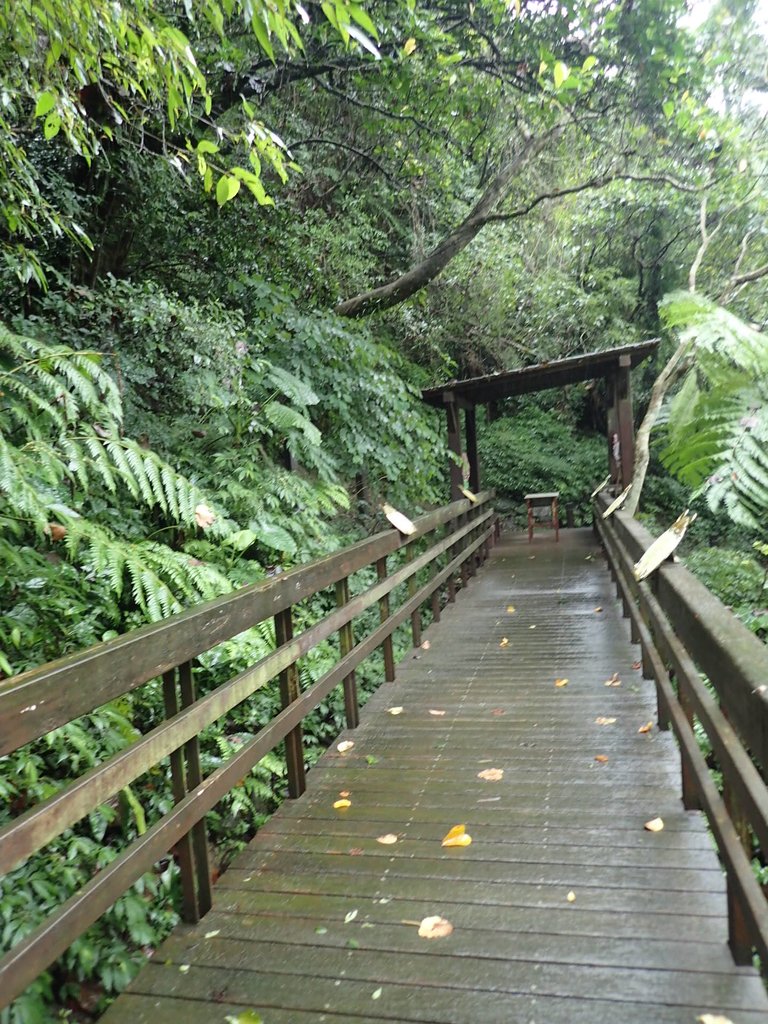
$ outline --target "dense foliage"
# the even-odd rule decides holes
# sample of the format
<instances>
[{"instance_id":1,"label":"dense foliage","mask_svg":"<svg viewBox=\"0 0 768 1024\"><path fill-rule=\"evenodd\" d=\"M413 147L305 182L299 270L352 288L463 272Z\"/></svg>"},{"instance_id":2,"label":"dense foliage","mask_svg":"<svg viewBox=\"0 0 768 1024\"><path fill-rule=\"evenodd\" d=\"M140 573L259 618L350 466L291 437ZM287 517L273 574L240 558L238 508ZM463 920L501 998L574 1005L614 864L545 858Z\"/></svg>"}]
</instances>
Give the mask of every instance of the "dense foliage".
<instances>
[{"instance_id":1,"label":"dense foliage","mask_svg":"<svg viewBox=\"0 0 768 1024\"><path fill-rule=\"evenodd\" d=\"M666 527L697 489L701 515L689 541L730 548L691 555L691 565L761 634L766 541L764 345L767 263L764 108L765 44L753 2L718 0L697 24L681 0L399 3L274 4L251 0L189 0L182 4L0 0L0 679L325 552L381 525L376 506L385 498L410 513L446 498L443 423L419 402L420 386L664 335L658 362L635 373L640 413L656 374L681 337L698 340L678 397L664 411L642 508ZM583 521L588 493L605 472L604 405L599 389L584 387L509 404L479 432L486 479L514 507L526 491L557 488ZM54 1004L89 1013L120 988L173 922L178 894L174 864L168 861L138 885L2 1018L16 1024L50 1020ZM166 771L143 778L0 884L0 945L8 947L170 804ZM0 761L0 822L9 819L156 724L163 712L159 688L154 684ZM281 794L283 762L278 750L216 809L209 823L219 863L250 835ZM221 763L274 712L278 695L267 689L202 738L206 771ZM198 686L212 688L274 647L273 634L252 630L202 659ZM310 751L328 741L340 720L336 697L307 725ZM302 667L316 678L333 655L329 648ZM373 688L379 666L372 664L363 681Z\"/></svg>"}]
</instances>

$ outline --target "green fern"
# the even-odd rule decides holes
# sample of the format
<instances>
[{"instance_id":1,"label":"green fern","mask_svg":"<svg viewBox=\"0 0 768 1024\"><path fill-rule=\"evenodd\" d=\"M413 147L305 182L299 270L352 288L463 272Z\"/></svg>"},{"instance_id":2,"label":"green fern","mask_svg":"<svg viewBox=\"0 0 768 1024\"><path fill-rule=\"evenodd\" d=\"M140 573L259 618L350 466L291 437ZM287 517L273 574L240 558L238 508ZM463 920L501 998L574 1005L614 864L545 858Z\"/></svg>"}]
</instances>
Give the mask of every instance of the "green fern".
<instances>
[{"instance_id":1,"label":"green fern","mask_svg":"<svg viewBox=\"0 0 768 1024\"><path fill-rule=\"evenodd\" d=\"M146 617L154 621L180 610L183 604L211 597L232 589L224 574L160 543L122 539L115 529L95 522L78 508L78 489L84 500L100 486L110 493L126 489L138 507L161 511L171 524L196 529L196 510L207 503L200 489L156 454L131 439L120 436L122 413L119 393L110 376L103 370L99 355L46 344L34 338L16 335L0 324L0 524L27 523L40 535L51 531L53 519L66 530L65 545L68 554L108 581L117 597L127 590ZM206 531L211 536L227 536L233 524L218 514Z\"/></svg>"},{"instance_id":2,"label":"green fern","mask_svg":"<svg viewBox=\"0 0 768 1024\"><path fill-rule=\"evenodd\" d=\"M704 495L713 511L723 506L732 519L754 529L764 528L768 513L768 340L744 322L709 300L691 293L674 293L663 302L661 312L667 324L681 330L682 338L691 337L696 341L696 360L668 411L668 445L661 457L666 467L693 490L693 496Z\"/></svg>"}]
</instances>

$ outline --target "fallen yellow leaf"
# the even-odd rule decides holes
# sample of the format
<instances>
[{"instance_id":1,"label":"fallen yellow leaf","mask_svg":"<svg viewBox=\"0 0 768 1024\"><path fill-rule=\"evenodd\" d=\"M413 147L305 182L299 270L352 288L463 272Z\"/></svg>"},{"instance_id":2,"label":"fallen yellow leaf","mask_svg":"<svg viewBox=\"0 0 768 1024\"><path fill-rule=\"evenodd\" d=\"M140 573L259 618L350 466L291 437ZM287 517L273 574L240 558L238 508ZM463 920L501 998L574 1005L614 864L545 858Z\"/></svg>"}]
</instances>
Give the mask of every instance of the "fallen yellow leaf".
<instances>
[{"instance_id":1,"label":"fallen yellow leaf","mask_svg":"<svg viewBox=\"0 0 768 1024\"><path fill-rule=\"evenodd\" d=\"M711 1014L707 1013L697 1017L696 1020L699 1024L734 1024L731 1019L719 1014Z\"/></svg>"},{"instance_id":2,"label":"fallen yellow leaf","mask_svg":"<svg viewBox=\"0 0 768 1024\"><path fill-rule=\"evenodd\" d=\"M638 733L643 734L648 733L652 730L653 726L653 722L649 721L638 729Z\"/></svg>"},{"instance_id":3,"label":"fallen yellow leaf","mask_svg":"<svg viewBox=\"0 0 768 1024\"><path fill-rule=\"evenodd\" d=\"M654 832L659 832L664 829L664 825L663 821L659 816L645 823L644 828L649 831Z\"/></svg>"},{"instance_id":4,"label":"fallen yellow leaf","mask_svg":"<svg viewBox=\"0 0 768 1024\"><path fill-rule=\"evenodd\" d=\"M443 839L441 845L444 847L465 847L471 844L472 840L470 835L465 832L466 826L463 824L452 827Z\"/></svg>"},{"instance_id":5,"label":"fallen yellow leaf","mask_svg":"<svg viewBox=\"0 0 768 1024\"><path fill-rule=\"evenodd\" d=\"M602 606L598 606L594 608L594 612L597 613L601 613L603 610Z\"/></svg>"},{"instance_id":6,"label":"fallen yellow leaf","mask_svg":"<svg viewBox=\"0 0 768 1024\"><path fill-rule=\"evenodd\" d=\"M441 717L446 714L445 710L429 709L429 714L436 717Z\"/></svg>"},{"instance_id":7,"label":"fallen yellow leaf","mask_svg":"<svg viewBox=\"0 0 768 1024\"><path fill-rule=\"evenodd\" d=\"M348 799L340 799L335 801L333 805L333 809L345 809L351 807L351 801Z\"/></svg>"},{"instance_id":8,"label":"fallen yellow leaf","mask_svg":"<svg viewBox=\"0 0 768 1024\"><path fill-rule=\"evenodd\" d=\"M354 741L343 741L337 744L337 749L340 753L344 753L350 750L355 746Z\"/></svg>"},{"instance_id":9,"label":"fallen yellow leaf","mask_svg":"<svg viewBox=\"0 0 768 1024\"><path fill-rule=\"evenodd\" d=\"M516 610L514 606L512 605L508 605L506 609L507 613L510 614L514 614Z\"/></svg>"},{"instance_id":10,"label":"fallen yellow leaf","mask_svg":"<svg viewBox=\"0 0 768 1024\"><path fill-rule=\"evenodd\" d=\"M529 629L532 630L537 628L535 624L529 626Z\"/></svg>"},{"instance_id":11,"label":"fallen yellow leaf","mask_svg":"<svg viewBox=\"0 0 768 1024\"><path fill-rule=\"evenodd\" d=\"M398 835L390 833L377 837L377 842L383 845L390 845L395 844L398 840Z\"/></svg>"},{"instance_id":12,"label":"fallen yellow leaf","mask_svg":"<svg viewBox=\"0 0 768 1024\"><path fill-rule=\"evenodd\" d=\"M566 897L567 901L571 903L576 901L576 896L574 892L573 891L569 891Z\"/></svg>"},{"instance_id":13,"label":"fallen yellow leaf","mask_svg":"<svg viewBox=\"0 0 768 1024\"><path fill-rule=\"evenodd\" d=\"M594 760L600 763L607 763L609 760L609 756L602 754L600 754L595 756Z\"/></svg>"},{"instance_id":14,"label":"fallen yellow leaf","mask_svg":"<svg viewBox=\"0 0 768 1024\"><path fill-rule=\"evenodd\" d=\"M405 709L401 706L395 706L397 707L392 707L388 709L388 714L395 716L400 715Z\"/></svg>"},{"instance_id":15,"label":"fallen yellow leaf","mask_svg":"<svg viewBox=\"0 0 768 1024\"><path fill-rule=\"evenodd\" d=\"M607 717L601 716L595 719L595 724L602 725L608 725L613 724L617 721L615 717Z\"/></svg>"},{"instance_id":16,"label":"fallen yellow leaf","mask_svg":"<svg viewBox=\"0 0 768 1024\"><path fill-rule=\"evenodd\" d=\"M502 779L504 774L504 769L490 768L479 772L477 777L489 781L498 781Z\"/></svg>"},{"instance_id":17,"label":"fallen yellow leaf","mask_svg":"<svg viewBox=\"0 0 768 1024\"><path fill-rule=\"evenodd\" d=\"M614 673L609 679L605 681L604 685L607 687L617 687L621 685L621 680L618 673Z\"/></svg>"},{"instance_id":18,"label":"fallen yellow leaf","mask_svg":"<svg viewBox=\"0 0 768 1024\"><path fill-rule=\"evenodd\" d=\"M438 915L423 918L419 925L418 936L429 939L435 939L449 936L453 930L453 925L446 919Z\"/></svg>"},{"instance_id":19,"label":"fallen yellow leaf","mask_svg":"<svg viewBox=\"0 0 768 1024\"><path fill-rule=\"evenodd\" d=\"M509 645L509 641L510 642L508 638L504 637L505 638L502 638L499 644L499 647L503 648Z\"/></svg>"},{"instance_id":20,"label":"fallen yellow leaf","mask_svg":"<svg viewBox=\"0 0 768 1024\"><path fill-rule=\"evenodd\" d=\"M431 647L431 642L428 640L424 640L421 645L422 650L429 650Z\"/></svg>"},{"instance_id":21,"label":"fallen yellow leaf","mask_svg":"<svg viewBox=\"0 0 768 1024\"><path fill-rule=\"evenodd\" d=\"M567 686L569 682L569 678L559 678L555 680L555 687L560 688Z\"/></svg>"}]
</instances>

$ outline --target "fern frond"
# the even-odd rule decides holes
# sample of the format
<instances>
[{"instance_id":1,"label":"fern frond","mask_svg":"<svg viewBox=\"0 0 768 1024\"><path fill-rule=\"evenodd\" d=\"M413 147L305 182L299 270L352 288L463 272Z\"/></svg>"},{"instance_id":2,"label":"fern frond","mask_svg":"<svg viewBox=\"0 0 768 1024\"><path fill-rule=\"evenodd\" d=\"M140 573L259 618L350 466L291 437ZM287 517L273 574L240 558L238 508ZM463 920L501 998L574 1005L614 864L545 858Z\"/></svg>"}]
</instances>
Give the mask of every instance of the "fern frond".
<instances>
[{"instance_id":1,"label":"fern frond","mask_svg":"<svg viewBox=\"0 0 768 1024\"><path fill-rule=\"evenodd\" d=\"M665 466L698 494L703 494L713 511L723 507L734 520L755 529L763 528L768 512L768 343L764 337L733 315L707 300L686 294L679 301L672 296L665 313L679 327L697 338L697 359L676 399L671 403L668 427L669 444L661 456Z\"/></svg>"}]
</instances>

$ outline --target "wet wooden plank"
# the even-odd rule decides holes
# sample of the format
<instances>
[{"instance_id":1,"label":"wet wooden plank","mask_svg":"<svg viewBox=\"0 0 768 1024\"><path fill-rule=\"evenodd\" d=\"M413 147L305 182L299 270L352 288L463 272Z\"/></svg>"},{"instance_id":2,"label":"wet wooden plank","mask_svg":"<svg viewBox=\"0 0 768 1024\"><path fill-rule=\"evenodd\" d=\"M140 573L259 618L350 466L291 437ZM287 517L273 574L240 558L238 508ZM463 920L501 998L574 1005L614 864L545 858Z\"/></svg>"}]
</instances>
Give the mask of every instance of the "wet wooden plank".
<instances>
[{"instance_id":1,"label":"wet wooden plank","mask_svg":"<svg viewBox=\"0 0 768 1024\"><path fill-rule=\"evenodd\" d=\"M214 910L197 926L176 932L104 1018L106 1024L136 1024L181 1016L190 1024L224 1020L248 1009L259 1013L267 1024L312 1021L486 1022L556 1024L690 1024L700 1013L721 1013L737 1024L768 1020L768 998L754 970L735 967L729 953L722 872L700 814L683 810L678 789L679 756L669 735L637 730L655 716L655 690L633 666L639 657L613 599L612 585L589 533L564 530L560 544L538 539L531 546L509 539L425 637L430 643L400 664L397 681L385 684L364 708L360 728L343 735L356 745L345 755L332 748L309 775L307 794L284 805L218 883ZM431 942L418 937L417 922L440 913L454 924L452 936ZM467 848L444 850L440 839L456 823L464 823L473 840ZM476 775L487 766L504 769L501 781L485 782ZM665 830L651 835L642 825L659 814ZM338 812L332 805L343 790L353 806ZM399 836L394 846L376 842L384 832ZM604 686L617 673L621 687Z\"/></svg>"}]
</instances>

